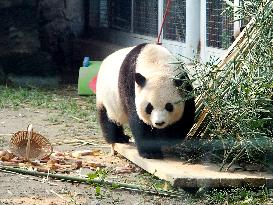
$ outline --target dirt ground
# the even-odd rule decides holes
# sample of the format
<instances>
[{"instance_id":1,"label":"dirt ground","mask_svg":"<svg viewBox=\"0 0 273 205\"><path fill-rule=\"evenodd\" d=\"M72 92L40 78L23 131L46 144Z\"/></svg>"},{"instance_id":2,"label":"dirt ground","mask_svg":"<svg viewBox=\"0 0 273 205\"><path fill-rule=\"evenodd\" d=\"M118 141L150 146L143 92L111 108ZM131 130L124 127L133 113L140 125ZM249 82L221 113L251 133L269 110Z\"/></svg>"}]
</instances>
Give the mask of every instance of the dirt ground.
<instances>
[{"instance_id":1,"label":"dirt ground","mask_svg":"<svg viewBox=\"0 0 273 205\"><path fill-rule=\"evenodd\" d=\"M92 129L91 123L97 122L89 122L68 118L59 114L58 112L50 109L39 109L28 106L24 106L18 109L6 108L0 110L0 141L1 149L7 149L9 140L12 134L20 130L26 130L27 125L32 123L35 131L48 138L53 145L54 151L65 152L84 150L101 150L101 154L95 160L105 164L107 169L110 170L107 179L138 184L147 183L148 180L145 172L120 156L112 156L110 153L110 146L106 144L101 136L99 129ZM185 192L183 199L178 199L144 194L131 191L119 190L112 190L108 188L102 188L100 194L96 196L96 187L82 184L57 181L57 180L35 177L4 172L0 172L0 205L4 204L45 205L82 204L90 205L94 204L122 204L126 205L147 204L192 204L193 200L191 196ZM76 170L71 174L78 176L95 170ZM132 169L127 173L118 172L124 167L131 167Z\"/></svg>"}]
</instances>

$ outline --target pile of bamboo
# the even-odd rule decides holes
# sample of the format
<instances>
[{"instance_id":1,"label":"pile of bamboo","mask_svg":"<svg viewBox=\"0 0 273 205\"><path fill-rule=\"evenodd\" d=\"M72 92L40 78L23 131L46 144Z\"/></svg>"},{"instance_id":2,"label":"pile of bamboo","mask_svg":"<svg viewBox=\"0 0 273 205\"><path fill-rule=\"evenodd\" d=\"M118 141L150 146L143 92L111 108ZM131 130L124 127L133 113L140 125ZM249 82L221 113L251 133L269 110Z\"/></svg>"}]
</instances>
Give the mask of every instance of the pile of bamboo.
<instances>
[{"instance_id":1,"label":"pile of bamboo","mask_svg":"<svg viewBox=\"0 0 273 205\"><path fill-rule=\"evenodd\" d=\"M241 56L246 55L249 50L255 48L261 29L256 23L257 21L256 19L252 19L240 34L229 48L224 56L223 55L216 67L216 69L212 72L219 73L215 76L217 76L220 82L223 81L223 72L220 72L231 68L230 67L231 63L233 63L232 68L239 69L241 68L242 61L238 60ZM204 105L203 100L205 98L204 94L197 97L196 104L196 120L194 125L191 130L188 134L188 137L196 137L200 136L200 133L204 133L209 123L209 118L210 112L208 108ZM273 4L271 0L266 0L261 8L260 7L259 13L265 15L272 16L273 8ZM228 93L224 92L221 96L225 96ZM208 82L211 87L214 82ZM265 14L264 10L265 7L267 9ZM272 44L273 46L273 39Z\"/></svg>"}]
</instances>

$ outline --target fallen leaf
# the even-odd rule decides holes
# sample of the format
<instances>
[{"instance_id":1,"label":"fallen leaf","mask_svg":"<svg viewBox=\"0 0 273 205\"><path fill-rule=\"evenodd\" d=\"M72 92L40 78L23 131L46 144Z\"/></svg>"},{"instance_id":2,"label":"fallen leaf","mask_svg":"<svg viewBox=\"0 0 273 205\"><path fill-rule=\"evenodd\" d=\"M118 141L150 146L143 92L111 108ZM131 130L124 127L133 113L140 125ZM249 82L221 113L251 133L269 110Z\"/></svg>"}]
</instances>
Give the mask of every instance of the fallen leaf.
<instances>
[{"instance_id":1,"label":"fallen leaf","mask_svg":"<svg viewBox=\"0 0 273 205\"><path fill-rule=\"evenodd\" d=\"M53 152L51 156L56 157L65 156L65 153L61 152Z\"/></svg>"},{"instance_id":2,"label":"fallen leaf","mask_svg":"<svg viewBox=\"0 0 273 205\"><path fill-rule=\"evenodd\" d=\"M46 173L50 170L46 167L37 167L36 171L37 170L39 172L44 172Z\"/></svg>"},{"instance_id":3,"label":"fallen leaf","mask_svg":"<svg viewBox=\"0 0 273 205\"><path fill-rule=\"evenodd\" d=\"M76 151L71 153L71 156L75 158L80 158L82 156L97 156L101 155L101 150L85 150L81 151Z\"/></svg>"},{"instance_id":4,"label":"fallen leaf","mask_svg":"<svg viewBox=\"0 0 273 205\"><path fill-rule=\"evenodd\" d=\"M5 150L0 150L0 157L2 157L6 155L7 151Z\"/></svg>"},{"instance_id":5,"label":"fallen leaf","mask_svg":"<svg viewBox=\"0 0 273 205\"><path fill-rule=\"evenodd\" d=\"M128 164L126 166L120 167L116 167L115 172L115 173L120 174L130 173L134 172L135 169L136 168Z\"/></svg>"},{"instance_id":6,"label":"fallen leaf","mask_svg":"<svg viewBox=\"0 0 273 205\"><path fill-rule=\"evenodd\" d=\"M46 157L40 160L41 161L46 162L50 160L50 158L51 157L47 156Z\"/></svg>"},{"instance_id":7,"label":"fallen leaf","mask_svg":"<svg viewBox=\"0 0 273 205\"><path fill-rule=\"evenodd\" d=\"M77 161L71 165L71 169L74 170L78 169L82 167L82 161Z\"/></svg>"},{"instance_id":8,"label":"fallen leaf","mask_svg":"<svg viewBox=\"0 0 273 205\"><path fill-rule=\"evenodd\" d=\"M102 152L101 150L93 150L91 154L93 156L100 156Z\"/></svg>"},{"instance_id":9,"label":"fallen leaf","mask_svg":"<svg viewBox=\"0 0 273 205\"><path fill-rule=\"evenodd\" d=\"M71 157L79 159L77 158L80 158L82 156L80 152L76 151L78 152L75 152L71 153Z\"/></svg>"},{"instance_id":10,"label":"fallen leaf","mask_svg":"<svg viewBox=\"0 0 273 205\"><path fill-rule=\"evenodd\" d=\"M0 160L3 161L11 161L15 156L11 153L6 150L2 150L1 152L0 150Z\"/></svg>"},{"instance_id":11,"label":"fallen leaf","mask_svg":"<svg viewBox=\"0 0 273 205\"><path fill-rule=\"evenodd\" d=\"M58 168L57 160L52 159L48 161L46 165L46 167L50 170L56 171Z\"/></svg>"},{"instance_id":12,"label":"fallen leaf","mask_svg":"<svg viewBox=\"0 0 273 205\"><path fill-rule=\"evenodd\" d=\"M16 157L14 158L13 158L9 161L16 163L24 163L25 161L26 160L22 159Z\"/></svg>"},{"instance_id":13,"label":"fallen leaf","mask_svg":"<svg viewBox=\"0 0 273 205\"><path fill-rule=\"evenodd\" d=\"M107 166L103 164L98 162L87 162L85 163L84 163L83 167L90 168L102 168Z\"/></svg>"}]
</instances>

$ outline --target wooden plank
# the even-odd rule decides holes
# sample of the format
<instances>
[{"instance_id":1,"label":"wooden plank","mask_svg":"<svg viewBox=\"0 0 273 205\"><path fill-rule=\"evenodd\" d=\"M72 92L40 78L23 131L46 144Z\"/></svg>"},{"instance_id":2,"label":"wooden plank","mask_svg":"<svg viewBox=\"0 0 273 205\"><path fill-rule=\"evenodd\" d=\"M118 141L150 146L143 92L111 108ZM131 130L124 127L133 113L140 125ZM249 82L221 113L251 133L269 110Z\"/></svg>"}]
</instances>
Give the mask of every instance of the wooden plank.
<instances>
[{"instance_id":1,"label":"wooden plank","mask_svg":"<svg viewBox=\"0 0 273 205\"><path fill-rule=\"evenodd\" d=\"M237 171L232 173L230 172L219 172L219 166L212 164L207 163L205 164L192 164L188 163L175 159L167 158L162 160L156 159L147 159L140 157L135 146L132 144L118 144L118 143L114 145L114 150L132 162L148 172L160 178L170 182L173 186L178 187L184 188L209 187L213 188L224 187L240 187L244 186L251 187L258 187L265 186L269 188L273 188L273 173L263 172L257 172Z\"/></svg>"}]
</instances>

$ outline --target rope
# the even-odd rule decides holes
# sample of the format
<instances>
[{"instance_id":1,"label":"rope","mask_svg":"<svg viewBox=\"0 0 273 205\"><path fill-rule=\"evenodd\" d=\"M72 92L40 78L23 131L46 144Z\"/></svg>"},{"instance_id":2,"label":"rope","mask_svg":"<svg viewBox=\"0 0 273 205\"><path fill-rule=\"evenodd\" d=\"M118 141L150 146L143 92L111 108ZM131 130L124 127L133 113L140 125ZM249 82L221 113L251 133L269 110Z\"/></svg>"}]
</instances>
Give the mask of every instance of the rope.
<instances>
[{"instance_id":1,"label":"rope","mask_svg":"<svg viewBox=\"0 0 273 205\"><path fill-rule=\"evenodd\" d=\"M166 19L169 14L171 2L171 0L168 0L165 12L162 23L160 28L160 32L159 32L157 40L157 44L160 45L163 43L161 41L160 43L160 38L162 34L164 24Z\"/></svg>"}]
</instances>

